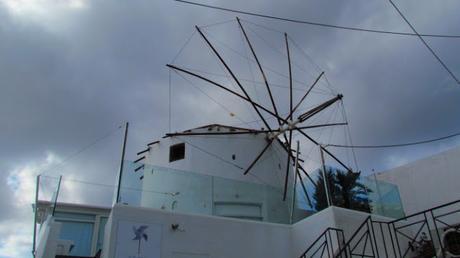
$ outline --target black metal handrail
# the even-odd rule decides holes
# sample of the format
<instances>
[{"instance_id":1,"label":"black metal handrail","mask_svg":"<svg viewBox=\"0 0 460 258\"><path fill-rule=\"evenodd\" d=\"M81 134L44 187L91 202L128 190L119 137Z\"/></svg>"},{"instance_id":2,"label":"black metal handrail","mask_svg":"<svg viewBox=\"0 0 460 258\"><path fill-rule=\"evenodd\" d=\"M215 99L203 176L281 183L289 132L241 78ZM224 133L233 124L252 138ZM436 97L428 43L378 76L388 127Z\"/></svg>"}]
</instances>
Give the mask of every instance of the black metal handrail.
<instances>
[{"instance_id":1,"label":"black metal handrail","mask_svg":"<svg viewBox=\"0 0 460 258\"><path fill-rule=\"evenodd\" d=\"M375 241L375 234L374 230L372 226L372 219L369 215L358 227L353 234L345 244L339 251L335 257L352 257L355 255L362 257L375 257L376 253L378 257L377 243ZM364 239L364 243L360 253L356 252L358 248ZM370 244L371 250L370 248L371 254L368 254L368 243ZM354 244L353 241L359 236L358 240Z\"/></svg>"},{"instance_id":2,"label":"black metal handrail","mask_svg":"<svg viewBox=\"0 0 460 258\"><path fill-rule=\"evenodd\" d=\"M299 258L304 258L311 257L309 258L318 257L323 257L327 252L327 257L335 257L335 251L340 249L345 243L344 233L343 230L336 228L329 227L320 234L320 235L306 250ZM335 238L333 237L332 233L335 233ZM316 256L320 251L321 251L320 255ZM337 244L334 246L334 242Z\"/></svg>"},{"instance_id":3,"label":"black metal handrail","mask_svg":"<svg viewBox=\"0 0 460 258\"><path fill-rule=\"evenodd\" d=\"M349 239L336 255L331 257L352 257L356 256L363 257L391 257L404 258L414 254L420 257L445 257L446 250L441 238L440 231L453 228L457 230L460 228L460 224L456 223L454 224L448 223L441 219L451 215L460 214L460 208L455 209L442 212L438 212L445 208L451 208L456 204L460 203L460 200L459 200L436 206L432 208L409 215L405 217L386 222L373 220L370 215L362 222ZM360 254L356 252L358 246L362 246ZM370 243L370 250L366 246ZM444 227L438 227L440 223ZM438 241L436 246L434 241Z\"/></svg>"}]
</instances>

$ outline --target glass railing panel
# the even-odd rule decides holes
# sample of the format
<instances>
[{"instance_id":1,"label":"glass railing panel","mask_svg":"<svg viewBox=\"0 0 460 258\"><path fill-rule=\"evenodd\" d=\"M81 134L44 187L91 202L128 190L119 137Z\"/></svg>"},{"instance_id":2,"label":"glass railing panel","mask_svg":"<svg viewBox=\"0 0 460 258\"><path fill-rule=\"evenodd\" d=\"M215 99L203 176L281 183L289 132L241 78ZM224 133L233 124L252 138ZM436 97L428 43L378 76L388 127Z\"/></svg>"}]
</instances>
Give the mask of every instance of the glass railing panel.
<instances>
[{"instance_id":1,"label":"glass railing panel","mask_svg":"<svg viewBox=\"0 0 460 258\"><path fill-rule=\"evenodd\" d=\"M206 175L199 172L185 171L143 164L135 164L126 162L121 185L121 202L127 205L139 206L186 213L211 215L263 221L286 224L294 223L328 207L324 187L321 170L317 169L310 173L311 181L306 176L302 177L303 187L298 178L294 186L294 180L289 180L286 200L283 201L283 186L273 186L260 182L256 183ZM327 173L331 202L335 206L367 212L393 218L398 218L404 215L398 189L394 184L373 180L367 177L347 178L344 183L333 176L339 170L333 169ZM141 170L135 170L143 165Z\"/></svg>"},{"instance_id":2,"label":"glass railing panel","mask_svg":"<svg viewBox=\"0 0 460 258\"><path fill-rule=\"evenodd\" d=\"M146 166L146 170L144 174L143 185L143 190L141 200L141 205L147 207L151 207L171 211L173 211L212 215L212 178L209 176L191 173L183 171L151 166Z\"/></svg>"},{"instance_id":3,"label":"glass railing panel","mask_svg":"<svg viewBox=\"0 0 460 258\"><path fill-rule=\"evenodd\" d=\"M143 164L130 164L124 170L120 192L121 202L127 205L139 206L186 213L211 215L287 224L291 222L291 209L293 197L292 182L289 183L286 198L283 202L283 189L262 183L247 182L207 175L195 172L179 170ZM135 171L141 165L145 166L141 170Z\"/></svg>"},{"instance_id":4,"label":"glass railing panel","mask_svg":"<svg viewBox=\"0 0 460 258\"><path fill-rule=\"evenodd\" d=\"M369 198L371 201L372 213L375 214L393 218L400 218L405 216L400 196L398 187L393 184L379 180L375 180L375 178L371 177L362 177L362 182L370 188Z\"/></svg>"},{"instance_id":5,"label":"glass railing panel","mask_svg":"<svg viewBox=\"0 0 460 258\"><path fill-rule=\"evenodd\" d=\"M352 174L327 166L326 171L327 185L329 192L329 197L333 205L339 207L366 212L393 218L399 218L404 216L402 204L397 186L390 183L375 180L374 178L366 177L356 174ZM301 218L312 214L328 207L323 174L321 169L316 169L309 173L311 180L306 177L302 177L306 191L304 191L298 183L296 187L297 197L296 206L299 212L303 210L306 214L297 216ZM305 193L306 192L309 198L308 199Z\"/></svg>"}]
</instances>

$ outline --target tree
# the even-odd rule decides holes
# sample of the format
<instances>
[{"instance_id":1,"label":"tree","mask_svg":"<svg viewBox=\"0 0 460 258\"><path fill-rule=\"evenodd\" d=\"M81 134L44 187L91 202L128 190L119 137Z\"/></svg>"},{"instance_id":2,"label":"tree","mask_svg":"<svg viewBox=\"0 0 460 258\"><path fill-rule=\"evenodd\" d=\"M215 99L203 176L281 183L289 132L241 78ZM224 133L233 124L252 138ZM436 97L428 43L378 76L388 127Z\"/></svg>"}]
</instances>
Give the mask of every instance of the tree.
<instances>
[{"instance_id":1,"label":"tree","mask_svg":"<svg viewBox=\"0 0 460 258\"><path fill-rule=\"evenodd\" d=\"M371 212L370 205L370 201L367 194L372 191L366 186L359 182L360 172L343 171L335 168L326 167L326 181L328 185L329 194L331 199L332 205L345 208L367 212ZM313 195L316 210L321 210L328 207L326 193L324 185L323 173L319 170L319 175L316 181L316 187Z\"/></svg>"}]
</instances>

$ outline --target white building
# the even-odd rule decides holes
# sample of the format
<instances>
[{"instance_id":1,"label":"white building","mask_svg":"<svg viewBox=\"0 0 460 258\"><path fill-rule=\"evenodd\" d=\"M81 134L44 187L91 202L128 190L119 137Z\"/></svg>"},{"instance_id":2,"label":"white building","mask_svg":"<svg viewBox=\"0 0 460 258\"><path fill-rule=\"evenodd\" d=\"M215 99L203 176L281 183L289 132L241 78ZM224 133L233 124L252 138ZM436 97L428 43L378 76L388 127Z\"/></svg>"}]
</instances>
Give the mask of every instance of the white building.
<instances>
[{"instance_id":1,"label":"white building","mask_svg":"<svg viewBox=\"0 0 460 258\"><path fill-rule=\"evenodd\" d=\"M300 191L300 179L295 177L293 167L289 170L286 197L283 201L285 181L287 154L280 142L276 141L268 148L249 172L244 176L245 170L267 144L266 135L246 129L217 125L210 125L167 136L150 144L147 149L139 152L139 158L124 170L120 189L122 202L114 205L106 222L103 240L102 257L113 258L143 257L156 258L196 258L269 257L273 258L300 257L343 257L356 255L370 257L410 257L422 250L420 232L427 233L436 253L442 252L439 240L450 227L433 223L441 214L435 212L431 221L422 218L422 230L417 228L420 218L416 216L397 220L388 216L403 217L398 188L391 184L372 181L368 178L362 182L373 190L369 196L372 214L332 206L321 211L316 211L313 206L306 206L302 195L313 191ZM45 238L36 250L43 250L43 243L67 243L57 228L62 227L62 218L49 216L42 224L39 235ZM91 254L84 257L94 257L98 250L98 241L94 242L96 231L100 232L102 221L95 219L92 233ZM399 190L406 194L411 191L402 183ZM133 183L140 185L140 191L133 191ZM79 239L71 242L80 247ZM41 255L37 251L37 257L54 257ZM454 225L459 221L448 221Z\"/></svg>"}]
</instances>

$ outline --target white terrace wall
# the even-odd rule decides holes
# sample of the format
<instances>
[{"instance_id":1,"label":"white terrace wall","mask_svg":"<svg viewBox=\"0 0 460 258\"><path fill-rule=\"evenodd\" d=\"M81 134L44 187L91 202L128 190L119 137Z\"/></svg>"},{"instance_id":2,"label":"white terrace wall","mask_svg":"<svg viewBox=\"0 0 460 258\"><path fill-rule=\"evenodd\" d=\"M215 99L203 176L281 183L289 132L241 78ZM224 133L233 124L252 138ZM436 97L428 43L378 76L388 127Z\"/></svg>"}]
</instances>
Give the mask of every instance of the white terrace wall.
<instances>
[{"instance_id":1,"label":"white terrace wall","mask_svg":"<svg viewBox=\"0 0 460 258\"><path fill-rule=\"evenodd\" d=\"M157 225L160 230L160 247L161 257L149 254L149 258L181 258L185 257L200 258L209 258L213 257L226 258L246 257L255 258L282 258L291 257L290 250L290 226L286 225L247 221L217 217L197 215L189 215L166 212L158 210L117 205L113 209L111 217L106 228L109 237L105 243L110 243L110 248L105 247L104 257L128 258L130 256L116 256L114 252L120 252L126 243L117 242L118 228L124 221L149 225ZM178 224L179 228L175 231L171 229L171 224ZM151 235L148 241L155 241Z\"/></svg>"},{"instance_id":2,"label":"white terrace wall","mask_svg":"<svg viewBox=\"0 0 460 258\"><path fill-rule=\"evenodd\" d=\"M161 210L116 205L107 224L106 231L106 239L104 248L103 257L126 258L130 256L116 256L127 244L117 239L120 234L122 225L129 223L136 226L141 225L151 225L157 229L158 248L160 252L157 256L150 254L150 258L183 258L187 257L198 258L238 258L242 257L255 258L280 258L299 257L316 238L328 227L343 228L347 239L351 236L369 214L334 207L328 208L305 219L293 225L287 225L249 221L201 215L190 215L166 212ZM126 239L132 243L133 233L130 226L126 232L128 235ZM172 224L178 224L177 230L170 229ZM386 218L376 216L377 220L385 221ZM148 241L155 241L151 234ZM131 248L137 249L135 244ZM134 257L144 257L140 255Z\"/></svg>"},{"instance_id":3,"label":"white terrace wall","mask_svg":"<svg viewBox=\"0 0 460 258\"><path fill-rule=\"evenodd\" d=\"M413 162L387 171L381 172L376 174L378 180L386 181L394 184L398 186L404 209L407 214L411 214L437 206L448 202L455 201L460 199L460 147L458 147L439 154Z\"/></svg>"}]
</instances>

